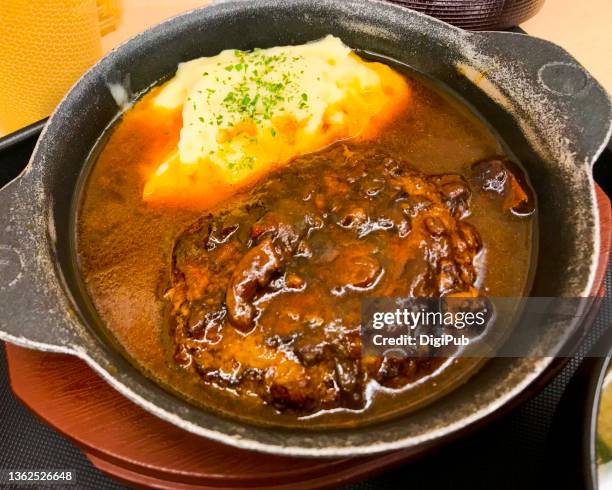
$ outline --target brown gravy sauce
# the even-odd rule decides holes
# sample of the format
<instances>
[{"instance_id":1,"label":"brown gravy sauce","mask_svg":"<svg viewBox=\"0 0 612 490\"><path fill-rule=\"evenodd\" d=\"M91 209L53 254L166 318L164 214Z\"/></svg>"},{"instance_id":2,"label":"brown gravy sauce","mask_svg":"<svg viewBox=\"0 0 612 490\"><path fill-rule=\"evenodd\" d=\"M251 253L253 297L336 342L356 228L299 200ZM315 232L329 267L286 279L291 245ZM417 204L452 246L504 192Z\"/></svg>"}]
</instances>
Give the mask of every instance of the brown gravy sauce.
<instances>
[{"instance_id":1,"label":"brown gravy sauce","mask_svg":"<svg viewBox=\"0 0 612 490\"><path fill-rule=\"evenodd\" d=\"M181 112L168 113L163 117L151 117L160 113L150 107L157 88L146 95L110 129L96 160L90 171L81 200L77 224L77 260L84 282L99 315L108 332L131 362L149 377L197 405L258 424L309 427L352 426L369 422L419 406L451 389L477 368L478 363L463 359L453 361L438 377L395 392L384 390L374 394L371 402L359 413L341 410L300 418L280 413L256 400L242 399L204 384L198 376L189 376L174 363L168 341L165 303L162 296L168 286L173 245L178 235L201 215L203 211L153 207L142 202L142 192L145 178L177 145L181 123ZM471 164L479 160L504 153L499 142L486 125L462 104L420 78L409 77L413 90L413 99L409 110L382 133L376 142L390 154L400 156L416 169L426 174L453 173L467 175ZM520 296L525 294L532 260L534 218L519 218L490 203L490 198L481 193L473 193L468 221L479 231L484 247L480 257L479 279L483 293L492 296Z\"/></svg>"}]
</instances>

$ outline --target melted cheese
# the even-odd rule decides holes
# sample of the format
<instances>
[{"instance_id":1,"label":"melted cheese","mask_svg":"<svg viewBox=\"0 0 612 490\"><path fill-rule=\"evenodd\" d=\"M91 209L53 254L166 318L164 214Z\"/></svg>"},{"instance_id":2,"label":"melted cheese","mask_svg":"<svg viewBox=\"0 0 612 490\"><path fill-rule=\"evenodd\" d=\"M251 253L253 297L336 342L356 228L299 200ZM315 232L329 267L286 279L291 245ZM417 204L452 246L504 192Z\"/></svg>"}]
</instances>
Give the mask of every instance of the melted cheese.
<instances>
[{"instance_id":1,"label":"melted cheese","mask_svg":"<svg viewBox=\"0 0 612 490\"><path fill-rule=\"evenodd\" d=\"M297 46L278 47L250 52L227 50L216 56L196 59L179 65L176 76L164 85L154 101L157 111L182 110L183 123L176 153L157 167L145 184L143 196L146 201L191 206L210 201L205 195L224 187L234 191L298 156L319 150L337 141L352 138L372 138L391 119L406 107L410 91L405 79L386 65L362 60L337 38L329 36L319 41Z\"/></svg>"}]
</instances>

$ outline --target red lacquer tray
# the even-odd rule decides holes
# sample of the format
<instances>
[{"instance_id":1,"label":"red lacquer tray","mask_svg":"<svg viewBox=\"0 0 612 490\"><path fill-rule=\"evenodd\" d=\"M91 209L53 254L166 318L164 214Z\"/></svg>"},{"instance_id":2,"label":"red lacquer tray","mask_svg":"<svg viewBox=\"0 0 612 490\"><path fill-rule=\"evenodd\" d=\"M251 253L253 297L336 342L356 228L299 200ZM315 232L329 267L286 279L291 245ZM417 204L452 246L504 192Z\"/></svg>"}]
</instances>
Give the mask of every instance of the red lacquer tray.
<instances>
[{"instance_id":1,"label":"red lacquer tray","mask_svg":"<svg viewBox=\"0 0 612 490\"><path fill-rule=\"evenodd\" d=\"M6 349L11 385L16 396L37 415L75 442L98 468L117 479L133 486L169 489L214 488L302 489L334 487L375 474L423 453L432 448L427 446L369 457L318 460L275 456L235 449L188 433L149 414L119 394L94 373L83 361L71 356L32 351L6 344ZM600 294L610 252L612 228L612 214L607 196L598 188L598 197L601 225L601 255L595 290Z\"/></svg>"}]
</instances>

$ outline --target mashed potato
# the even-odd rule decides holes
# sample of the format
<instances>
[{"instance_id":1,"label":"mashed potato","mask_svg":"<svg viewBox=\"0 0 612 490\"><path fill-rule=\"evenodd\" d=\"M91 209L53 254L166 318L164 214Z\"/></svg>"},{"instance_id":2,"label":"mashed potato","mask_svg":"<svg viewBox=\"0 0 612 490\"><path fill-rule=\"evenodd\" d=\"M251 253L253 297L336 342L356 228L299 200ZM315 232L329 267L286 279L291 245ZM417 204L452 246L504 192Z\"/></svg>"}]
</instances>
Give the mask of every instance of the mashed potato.
<instances>
[{"instance_id":1,"label":"mashed potato","mask_svg":"<svg viewBox=\"0 0 612 490\"><path fill-rule=\"evenodd\" d=\"M196 59L179 65L176 76L164 85L153 103L158 110L182 110L183 123L177 153L161 164L146 182L143 195L146 201L189 205L199 202L202 195L222 185L238 188L249 183L299 155L319 150L337 141L352 138L371 138L406 105L410 90L405 79L386 65L362 60L337 38L329 36L319 41L297 46L274 47L250 52L227 50L216 56Z\"/></svg>"}]
</instances>

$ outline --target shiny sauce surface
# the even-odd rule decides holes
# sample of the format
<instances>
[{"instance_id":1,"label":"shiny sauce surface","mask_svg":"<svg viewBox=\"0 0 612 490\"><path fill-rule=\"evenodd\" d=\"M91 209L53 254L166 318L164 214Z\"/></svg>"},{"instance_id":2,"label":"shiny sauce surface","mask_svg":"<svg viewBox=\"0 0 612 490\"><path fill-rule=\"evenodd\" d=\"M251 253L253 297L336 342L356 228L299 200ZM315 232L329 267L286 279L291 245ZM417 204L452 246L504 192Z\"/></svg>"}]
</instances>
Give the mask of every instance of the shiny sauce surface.
<instances>
[{"instance_id":1,"label":"shiny sauce surface","mask_svg":"<svg viewBox=\"0 0 612 490\"><path fill-rule=\"evenodd\" d=\"M467 360L455 360L445 364L433 375L399 389L368 392L366 402L360 406L318 411L307 415L281 410L255 396L241 394L203 381L201 376L180 366L176 361L176 349L169 327L169 305L164 296L172 282L172 262L175 243L185 230L205 214L233 198L235 192L231 186L221 186L197 209L176 208L147 204L142 199L143 187L147 178L165 156L176 150L181 124L181 111L161 111L153 107L152 100L158 88L147 94L109 130L88 176L80 204L77 226L78 263L86 288L107 331L125 354L143 373L177 394L202 407L258 424L309 427L330 427L353 426L393 415L424 404L449 390L475 370L478 364ZM430 83L411 76L412 98L409 108L380 134L375 141L338 143L354 154L366 153L376 147L424 175L453 174L470 179L473 163L505 154L499 141L484 123L462 104ZM520 296L525 294L532 260L534 219L515 216L501 206L498 200L483 192L472 192L466 222L478 231L482 245L476 261L477 279L475 283L481 294L493 296Z\"/></svg>"}]
</instances>

